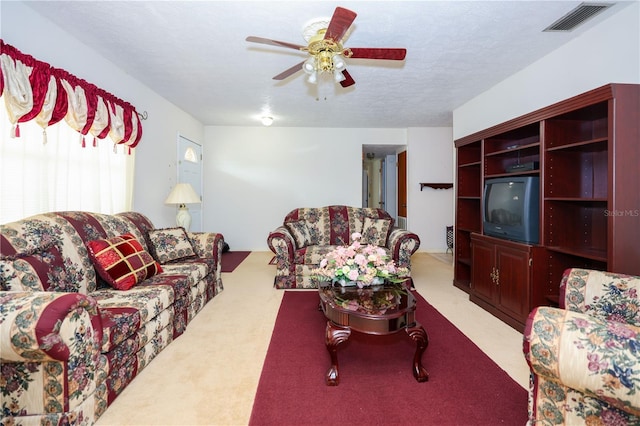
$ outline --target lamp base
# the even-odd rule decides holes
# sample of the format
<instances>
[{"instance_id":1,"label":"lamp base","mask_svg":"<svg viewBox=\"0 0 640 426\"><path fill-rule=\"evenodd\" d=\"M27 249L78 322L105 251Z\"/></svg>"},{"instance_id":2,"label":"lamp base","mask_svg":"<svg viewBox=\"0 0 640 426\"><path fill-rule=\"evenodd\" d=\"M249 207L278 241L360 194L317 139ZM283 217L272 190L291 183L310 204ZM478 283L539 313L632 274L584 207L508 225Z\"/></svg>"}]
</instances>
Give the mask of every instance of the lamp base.
<instances>
[{"instance_id":1,"label":"lamp base","mask_svg":"<svg viewBox=\"0 0 640 426\"><path fill-rule=\"evenodd\" d=\"M176 224L181 227L183 227L187 231L189 231L191 223L191 216L186 205L182 204L179 207L178 212L176 216Z\"/></svg>"}]
</instances>

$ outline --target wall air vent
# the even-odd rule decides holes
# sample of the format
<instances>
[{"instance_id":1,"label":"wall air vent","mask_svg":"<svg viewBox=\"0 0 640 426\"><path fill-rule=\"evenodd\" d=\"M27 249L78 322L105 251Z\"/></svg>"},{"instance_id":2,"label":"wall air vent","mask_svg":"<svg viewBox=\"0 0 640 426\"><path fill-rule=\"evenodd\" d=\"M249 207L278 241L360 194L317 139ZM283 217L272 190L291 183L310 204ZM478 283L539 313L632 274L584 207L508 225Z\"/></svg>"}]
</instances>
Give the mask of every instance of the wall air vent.
<instances>
[{"instance_id":1,"label":"wall air vent","mask_svg":"<svg viewBox=\"0 0 640 426\"><path fill-rule=\"evenodd\" d=\"M563 31L567 32L571 31L589 19L606 9L615 4L616 3L585 3L587 2L581 4L561 18L542 31L546 32Z\"/></svg>"}]
</instances>

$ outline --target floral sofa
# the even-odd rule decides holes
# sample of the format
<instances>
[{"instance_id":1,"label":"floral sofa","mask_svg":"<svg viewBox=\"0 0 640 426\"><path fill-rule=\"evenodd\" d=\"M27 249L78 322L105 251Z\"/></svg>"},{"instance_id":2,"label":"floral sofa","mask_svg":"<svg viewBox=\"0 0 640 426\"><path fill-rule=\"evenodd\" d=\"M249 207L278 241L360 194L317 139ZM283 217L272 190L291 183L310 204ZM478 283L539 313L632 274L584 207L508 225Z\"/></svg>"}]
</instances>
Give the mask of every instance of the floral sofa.
<instances>
[{"instance_id":1,"label":"floral sofa","mask_svg":"<svg viewBox=\"0 0 640 426\"><path fill-rule=\"evenodd\" d=\"M397 267L404 267L410 270L412 254L419 248L420 240L416 234L393 226L395 220L383 209L350 207L342 205L333 205L316 208L301 208L295 209L286 215L282 224L268 235L268 246L275 254L276 272L273 286L279 289L308 288L317 288L317 282L313 279L314 273L323 258L338 245L349 245L351 234L355 232L362 234L361 243L371 244L384 248Z\"/></svg>"},{"instance_id":2,"label":"floral sofa","mask_svg":"<svg viewBox=\"0 0 640 426\"><path fill-rule=\"evenodd\" d=\"M560 308L538 307L530 313L525 331L524 353L531 370L531 379L529 395L529 425L567 425L572 424L615 425L640 424L640 298L640 277L582 269L570 269L565 272L561 285Z\"/></svg>"},{"instance_id":3,"label":"floral sofa","mask_svg":"<svg viewBox=\"0 0 640 426\"><path fill-rule=\"evenodd\" d=\"M82 212L59 212L38 215L0 226L0 341L2 424L40 425L93 424L121 392L160 351L184 332L188 324L210 299L223 290L221 278L222 235L214 233L186 233L183 228L156 229L146 216L133 212L110 215Z\"/></svg>"}]
</instances>

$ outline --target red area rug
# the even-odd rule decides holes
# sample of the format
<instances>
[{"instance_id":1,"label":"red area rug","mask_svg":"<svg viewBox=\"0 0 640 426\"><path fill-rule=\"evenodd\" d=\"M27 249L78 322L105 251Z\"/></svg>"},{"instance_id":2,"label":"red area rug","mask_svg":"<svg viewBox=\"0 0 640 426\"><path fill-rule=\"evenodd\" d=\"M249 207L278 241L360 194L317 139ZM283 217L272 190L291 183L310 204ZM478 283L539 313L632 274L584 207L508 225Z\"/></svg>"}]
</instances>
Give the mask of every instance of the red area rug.
<instances>
[{"instance_id":1,"label":"red area rug","mask_svg":"<svg viewBox=\"0 0 640 426\"><path fill-rule=\"evenodd\" d=\"M430 341L422 362L430 375L429 382L417 383L413 377L411 369L415 343L402 331L388 336L371 336L353 332L349 340L338 347L340 385L335 387L326 386L324 380L330 359L324 343L326 320L318 307L318 294L314 291L286 291L278 315L259 383L250 420L250 425L310 425L314 424L373 425L525 425L527 418L527 393L474 344L418 294L417 319L427 331Z\"/></svg>"},{"instance_id":2,"label":"red area rug","mask_svg":"<svg viewBox=\"0 0 640 426\"><path fill-rule=\"evenodd\" d=\"M222 272L225 273L233 272L238 265L252 252L249 251L229 251L222 254L222 260L221 258L222 268Z\"/></svg>"}]
</instances>

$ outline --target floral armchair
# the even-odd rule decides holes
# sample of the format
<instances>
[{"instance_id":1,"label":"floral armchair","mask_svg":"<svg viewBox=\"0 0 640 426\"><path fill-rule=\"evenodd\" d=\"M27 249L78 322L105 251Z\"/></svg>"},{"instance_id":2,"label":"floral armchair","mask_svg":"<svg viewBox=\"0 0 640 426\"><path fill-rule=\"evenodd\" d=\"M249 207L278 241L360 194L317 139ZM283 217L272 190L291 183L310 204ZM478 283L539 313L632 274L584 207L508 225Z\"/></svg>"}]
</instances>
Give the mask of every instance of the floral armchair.
<instances>
[{"instance_id":1,"label":"floral armchair","mask_svg":"<svg viewBox=\"0 0 640 426\"><path fill-rule=\"evenodd\" d=\"M269 248L274 252L276 270L273 287L280 289L307 288L317 288L317 280L313 280L321 261L336 247L350 244L351 234L358 233L362 235L361 243L374 245L384 249L386 254L398 267L407 269L410 283L411 256L420 247L420 238L414 233L394 226L394 219L385 210L373 208L363 208L340 205L312 208L296 208L286 215L282 224L269 233L267 240Z\"/></svg>"},{"instance_id":2,"label":"floral armchair","mask_svg":"<svg viewBox=\"0 0 640 426\"><path fill-rule=\"evenodd\" d=\"M560 308L538 307L530 313L524 335L524 353L531 370L531 379L529 393L529 425L583 424L604 425L640 424L640 300L637 295L640 290L640 277L583 269L568 269L563 276L560 289Z\"/></svg>"}]
</instances>

